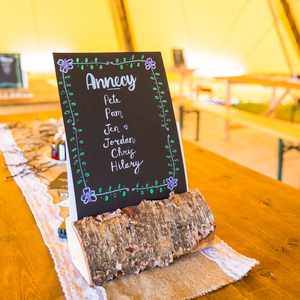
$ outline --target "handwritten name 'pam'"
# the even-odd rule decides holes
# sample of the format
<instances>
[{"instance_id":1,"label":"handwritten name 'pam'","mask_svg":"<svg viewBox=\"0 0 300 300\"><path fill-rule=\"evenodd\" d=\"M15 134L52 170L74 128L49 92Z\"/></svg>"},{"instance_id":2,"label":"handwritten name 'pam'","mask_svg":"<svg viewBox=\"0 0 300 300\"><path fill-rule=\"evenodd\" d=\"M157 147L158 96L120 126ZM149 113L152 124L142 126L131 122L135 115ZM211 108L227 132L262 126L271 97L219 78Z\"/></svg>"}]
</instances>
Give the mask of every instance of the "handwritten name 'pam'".
<instances>
[{"instance_id":1,"label":"handwritten name 'pam'","mask_svg":"<svg viewBox=\"0 0 300 300\"><path fill-rule=\"evenodd\" d=\"M131 74L124 75L118 76L109 76L100 78L96 78L93 73L87 73L86 76L86 84L87 90L91 90L90 89L94 90L98 89L107 90L117 90L123 87L127 87L129 91L134 91L136 86L136 80L137 78Z\"/></svg>"}]
</instances>

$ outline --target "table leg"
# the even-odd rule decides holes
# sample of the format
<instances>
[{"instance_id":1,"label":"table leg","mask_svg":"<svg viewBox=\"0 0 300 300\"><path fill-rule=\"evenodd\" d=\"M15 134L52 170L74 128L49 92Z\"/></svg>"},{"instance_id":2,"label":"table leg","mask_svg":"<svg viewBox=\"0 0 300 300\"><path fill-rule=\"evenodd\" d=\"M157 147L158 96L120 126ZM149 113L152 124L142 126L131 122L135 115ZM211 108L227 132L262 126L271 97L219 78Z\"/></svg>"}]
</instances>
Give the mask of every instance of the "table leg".
<instances>
[{"instance_id":1,"label":"table leg","mask_svg":"<svg viewBox=\"0 0 300 300\"><path fill-rule=\"evenodd\" d=\"M196 128L196 141L199 141L200 137L200 111L196 111L196 118L197 116L196 123L197 121Z\"/></svg>"},{"instance_id":2,"label":"table leg","mask_svg":"<svg viewBox=\"0 0 300 300\"><path fill-rule=\"evenodd\" d=\"M183 105L182 104L179 108L179 123L180 129L182 132L184 125L184 118L185 114L196 114L196 127L195 140L198 141L199 141L200 135L200 111L196 110L185 110Z\"/></svg>"},{"instance_id":3,"label":"table leg","mask_svg":"<svg viewBox=\"0 0 300 300\"><path fill-rule=\"evenodd\" d=\"M283 162L284 160L284 143L282 139L279 139L278 142L278 164L277 179L280 181L282 181Z\"/></svg>"},{"instance_id":4,"label":"table leg","mask_svg":"<svg viewBox=\"0 0 300 300\"><path fill-rule=\"evenodd\" d=\"M272 92L269 105L269 108L266 114L269 115L271 115L276 108L277 105L275 104L277 103L276 100L277 99L276 96L276 88L272 88Z\"/></svg>"},{"instance_id":5,"label":"table leg","mask_svg":"<svg viewBox=\"0 0 300 300\"><path fill-rule=\"evenodd\" d=\"M267 116L271 116L280 105L286 96L289 94L290 90L288 89L284 90L284 91L281 96L277 98L276 95L276 88L273 88L273 90L271 100L270 102L268 111L266 113Z\"/></svg>"}]
</instances>

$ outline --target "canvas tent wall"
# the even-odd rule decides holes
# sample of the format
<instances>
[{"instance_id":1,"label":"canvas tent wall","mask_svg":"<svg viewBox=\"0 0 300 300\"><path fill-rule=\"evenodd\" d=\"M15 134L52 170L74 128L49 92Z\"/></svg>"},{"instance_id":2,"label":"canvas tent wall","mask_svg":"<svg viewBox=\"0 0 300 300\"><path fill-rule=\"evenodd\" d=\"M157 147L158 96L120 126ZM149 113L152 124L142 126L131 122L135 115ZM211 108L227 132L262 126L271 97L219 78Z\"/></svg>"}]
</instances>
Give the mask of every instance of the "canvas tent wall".
<instances>
[{"instance_id":1,"label":"canvas tent wall","mask_svg":"<svg viewBox=\"0 0 300 300\"><path fill-rule=\"evenodd\" d=\"M167 59L167 63L171 63L170 48L175 47L184 48L188 52L190 65L198 67L203 69L203 74L222 73L238 73L242 72L253 73L289 73L276 33L267 0L229 0L225 1L213 0L208 1L188 0L168 0L162 1L156 0L148 1L146 6L143 1L128 0L128 6L133 28L142 28L142 30L135 30L137 48L149 49L158 48L162 49ZM294 65L300 70L300 60L290 41L290 37L282 26L282 32L287 43L288 50ZM295 13L300 18L300 0L289 0ZM279 6L278 0L275 6Z\"/></svg>"},{"instance_id":2,"label":"canvas tent wall","mask_svg":"<svg viewBox=\"0 0 300 300\"><path fill-rule=\"evenodd\" d=\"M23 62L27 70L34 71L50 71L54 72L52 56L52 51L119 51L118 43L116 38L112 20L109 2L106 0L53 0L49 1L39 0L0 0L1 13L0 26L6 29L1 31L1 35L0 52L20 52L23 56Z\"/></svg>"},{"instance_id":3,"label":"canvas tent wall","mask_svg":"<svg viewBox=\"0 0 300 300\"><path fill-rule=\"evenodd\" d=\"M229 0L225 1L215 0L149 0L145 1L125 0L126 8L133 35L133 39L136 50L152 50L162 51L167 65L172 65L171 48L182 48L186 50L188 63L193 67L199 67L204 75L225 75L245 73L285 73L289 72L276 32L268 4L268 0ZM45 60L50 51L117 51L122 50L115 29L111 2L116 0L66 0L62 1L20 0L2 1L1 6L2 13L0 23L2 28L7 28L1 35L0 51L20 52L29 58L26 62L28 69L33 68L32 60ZM273 0L281 19L281 30L287 45L289 54L295 68L300 71L300 61L289 34L286 30L283 18L279 8L280 0ZM299 27L300 17L300 0L288 0Z\"/></svg>"}]
</instances>

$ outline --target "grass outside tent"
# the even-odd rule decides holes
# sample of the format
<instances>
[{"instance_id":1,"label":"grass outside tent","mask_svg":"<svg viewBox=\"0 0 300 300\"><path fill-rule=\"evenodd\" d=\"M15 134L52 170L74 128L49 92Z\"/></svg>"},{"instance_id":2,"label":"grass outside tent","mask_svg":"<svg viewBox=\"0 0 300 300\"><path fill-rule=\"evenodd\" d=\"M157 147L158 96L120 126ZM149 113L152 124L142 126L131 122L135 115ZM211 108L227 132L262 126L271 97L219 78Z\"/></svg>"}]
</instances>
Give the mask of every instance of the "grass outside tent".
<instances>
[{"instance_id":1,"label":"grass outside tent","mask_svg":"<svg viewBox=\"0 0 300 300\"><path fill-rule=\"evenodd\" d=\"M268 104L262 103L258 103L242 102L233 106L236 108L245 111L257 114L263 114L267 112L269 107ZM290 104L285 104L287 105L282 105L279 107L277 109L274 113L274 117L284 121L288 121L290 122L292 117L293 111L295 108L295 106ZM296 123L300 123L300 105L298 105L295 111L294 118L294 122Z\"/></svg>"}]
</instances>

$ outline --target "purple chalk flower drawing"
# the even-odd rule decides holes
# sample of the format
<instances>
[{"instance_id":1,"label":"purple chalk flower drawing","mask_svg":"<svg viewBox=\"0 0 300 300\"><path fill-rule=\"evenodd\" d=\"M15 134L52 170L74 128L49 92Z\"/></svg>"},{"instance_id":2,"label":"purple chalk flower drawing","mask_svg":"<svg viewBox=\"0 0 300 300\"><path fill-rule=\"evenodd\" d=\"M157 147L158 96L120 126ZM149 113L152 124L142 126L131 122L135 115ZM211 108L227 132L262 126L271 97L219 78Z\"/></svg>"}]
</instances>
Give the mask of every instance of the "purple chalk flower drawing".
<instances>
[{"instance_id":1,"label":"purple chalk flower drawing","mask_svg":"<svg viewBox=\"0 0 300 300\"><path fill-rule=\"evenodd\" d=\"M83 188L81 197L81 201L85 204L87 204L91 202L96 202L97 198L96 194L94 190L90 190L92 189L90 187L87 187Z\"/></svg>"},{"instance_id":2,"label":"purple chalk flower drawing","mask_svg":"<svg viewBox=\"0 0 300 300\"><path fill-rule=\"evenodd\" d=\"M69 59L59 59L57 62L57 64L61 67L59 68L60 72L65 73L66 73L70 70L74 68L73 63L73 59L71 58Z\"/></svg>"},{"instance_id":3,"label":"purple chalk flower drawing","mask_svg":"<svg viewBox=\"0 0 300 300\"><path fill-rule=\"evenodd\" d=\"M172 176L171 176L166 179L167 187L170 191L173 191L177 185L178 179L177 179Z\"/></svg>"},{"instance_id":4,"label":"purple chalk flower drawing","mask_svg":"<svg viewBox=\"0 0 300 300\"><path fill-rule=\"evenodd\" d=\"M156 69L156 62L150 57L146 59L144 63L145 65L145 69L148 70L152 70Z\"/></svg>"}]
</instances>

